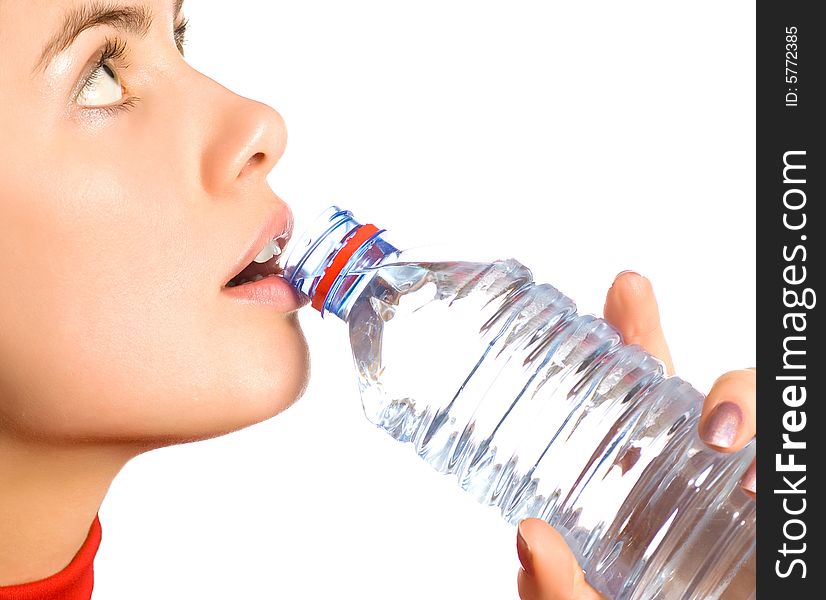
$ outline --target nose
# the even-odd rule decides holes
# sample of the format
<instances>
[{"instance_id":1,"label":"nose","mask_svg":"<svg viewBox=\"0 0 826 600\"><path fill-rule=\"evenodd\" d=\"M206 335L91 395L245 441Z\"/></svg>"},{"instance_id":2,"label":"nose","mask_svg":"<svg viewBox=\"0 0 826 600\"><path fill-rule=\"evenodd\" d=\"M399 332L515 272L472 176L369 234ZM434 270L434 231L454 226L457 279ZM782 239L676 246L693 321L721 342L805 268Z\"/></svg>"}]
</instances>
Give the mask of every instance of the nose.
<instances>
[{"instance_id":1,"label":"nose","mask_svg":"<svg viewBox=\"0 0 826 600\"><path fill-rule=\"evenodd\" d=\"M207 101L209 107L205 125L208 129L201 165L203 185L208 193L221 194L243 179L264 179L283 154L286 143L286 127L283 119L277 111L265 104L242 97L211 81L214 88Z\"/></svg>"}]
</instances>

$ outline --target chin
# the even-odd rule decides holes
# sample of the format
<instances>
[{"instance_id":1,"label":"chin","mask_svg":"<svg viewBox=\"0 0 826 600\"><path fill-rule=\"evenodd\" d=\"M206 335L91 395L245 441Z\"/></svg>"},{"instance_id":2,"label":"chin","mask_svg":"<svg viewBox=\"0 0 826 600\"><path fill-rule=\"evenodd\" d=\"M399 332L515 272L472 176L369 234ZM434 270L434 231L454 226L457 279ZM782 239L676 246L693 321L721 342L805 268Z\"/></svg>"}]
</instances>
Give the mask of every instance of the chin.
<instances>
[{"instance_id":1,"label":"chin","mask_svg":"<svg viewBox=\"0 0 826 600\"><path fill-rule=\"evenodd\" d=\"M283 325L273 328L266 339L259 338L257 342L240 353L244 360L238 361L239 353L222 357L224 362L213 368L207 378L190 387L185 383L171 391L172 395L161 399L156 404L165 408L141 418L140 412L131 415L128 424L121 423L129 432L129 437L147 442L156 447L209 439L230 433L270 419L288 408L305 394L310 374L310 357L307 343L294 315L290 315Z\"/></svg>"},{"instance_id":2,"label":"chin","mask_svg":"<svg viewBox=\"0 0 826 600\"><path fill-rule=\"evenodd\" d=\"M247 380L251 388L241 395L237 392L231 396L233 400L223 413L226 433L268 420L286 410L303 396L308 386L310 374L310 357L308 348L302 332L298 327L289 332L278 336L281 347L279 361L265 361L257 368L258 377L252 376ZM225 421L227 416L231 416L230 422ZM284 348L289 348L290 352L285 352Z\"/></svg>"},{"instance_id":3,"label":"chin","mask_svg":"<svg viewBox=\"0 0 826 600\"><path fill-rule=\"evenodd\" d=\"M220 402L216 401L215 407L211 412L211 420L201 419L196 422L189 421L186 427L162 438L173 444L192 442L222 436L268 420L283 412L297 401L306 391L308 376L294 373L287 380L282 379L280 387L268 395L257 397L255 395L239 396L237 391L231 402L227 404L227 396Z\"/></svg>"}]
</instances>

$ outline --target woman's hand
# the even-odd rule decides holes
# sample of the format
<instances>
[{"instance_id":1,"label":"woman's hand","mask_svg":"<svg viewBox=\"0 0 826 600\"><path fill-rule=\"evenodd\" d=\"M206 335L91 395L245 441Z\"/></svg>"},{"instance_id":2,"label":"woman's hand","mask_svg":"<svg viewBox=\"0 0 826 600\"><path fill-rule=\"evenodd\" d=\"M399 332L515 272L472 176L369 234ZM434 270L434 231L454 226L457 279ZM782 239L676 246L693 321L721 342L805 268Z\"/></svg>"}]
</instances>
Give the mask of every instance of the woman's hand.
<instances>
[{"instance_id":1,"label":"woman's hand","mask_svg":"<svg viewBox=\"0 0 826 600\"><path fill-rule=\"evenodd\" d=\"M521 600L602 600L602 596L587 583L582 570L560 534L544 521L532 518L523 520L519 525L517 537L517 552L522 566L518 575L518 588ZM755 369L744 369L726 373L716 380L705 400L699 425L700 436L710 447L723 452L736 452L755 436ZM621 332L626 343L639 345L664 362L669 376L674 374L672 359L661 328L657 303L650 282L635 272L626 271L619 274L607 294L603 317ZM741 487L753 498L756 492L756 477L755 464L753 461L741 480Z\"/></svg>"}]
</instances>

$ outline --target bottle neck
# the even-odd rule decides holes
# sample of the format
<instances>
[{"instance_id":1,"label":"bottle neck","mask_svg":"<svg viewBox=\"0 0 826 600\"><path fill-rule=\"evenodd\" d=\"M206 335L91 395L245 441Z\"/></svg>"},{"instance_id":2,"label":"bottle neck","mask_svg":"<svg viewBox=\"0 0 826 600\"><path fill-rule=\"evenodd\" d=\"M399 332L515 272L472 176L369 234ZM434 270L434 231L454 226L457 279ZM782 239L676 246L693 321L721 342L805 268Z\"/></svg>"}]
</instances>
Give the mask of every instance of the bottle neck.
<instances>
[{"instance_id":1,"label":"bottle neck","mask_svg":"<svg viewBox=\"0 0 826 600\"><path fill-rule=\"evenodd\" d=\"M370 269L386 261L389 256L399 254L398 250L380 236L385 231L371 224L362 224L355 220L350 211L331 206L319 215L313 223L304 232L288 255L283 266L283 277L300 292L308 296L313 307L323 315L329 311L347 323L352 305L374 274Z\"/></svg>"}]
</instances>

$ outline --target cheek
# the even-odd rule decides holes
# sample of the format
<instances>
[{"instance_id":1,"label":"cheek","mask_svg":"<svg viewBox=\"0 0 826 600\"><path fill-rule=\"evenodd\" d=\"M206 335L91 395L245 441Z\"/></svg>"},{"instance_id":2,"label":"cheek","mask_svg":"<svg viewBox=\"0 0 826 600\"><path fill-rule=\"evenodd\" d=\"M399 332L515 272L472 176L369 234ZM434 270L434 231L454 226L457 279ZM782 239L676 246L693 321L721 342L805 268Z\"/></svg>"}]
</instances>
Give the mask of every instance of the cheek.
<instances>
[{"instance_id":1,"label":"cheek","mask_svg":"<svg viewBox=\"0 0 826 600\"><path fill-rule=\"evenodd\" d=\"M0 277L11 283L0 297L0 422L33 434L67 438L198 439L237 429L277 414L304 393L309 366L306 343L294 315L278 315L262 307L239 306L220 294L215 265L197 260L204 243L209 243L217 227L204 225L206 210L169 174L138 180L130 173L98 173L70 168L63 176L33 177L9 193L14 202L4 207L0 236Z\"/></svg>"},{"instance_id":2,"label":"cheek","mask_svg":"<svg viewBox=\"0 0 826 600\"><path fill-rule=\"evenodd\" d=\"M169 307L162 312L130 305L119 312L89 310L87 315L95 324L83 332L70 327L88 319L59 320L39 333L45 335L39 343L28 343L22 331L13 331L14 337L22 340L21 350L7 366L17 370L17 389L10 390L18 401L4 404L7 409L14 408L11 422L33 434L65 439L115 439L165 443L204 438L225 433L265 420L288 408L305 390L309 373L309 356L306 343L295 315L262 314L262 307L241 307L228 302L226 307L214 302L211 311L187 313L191 306Z\"/></svg>"},{"instance_id":3,"label":"cheek","mask_svg":"<svg viewBox=\"0 0 826 600\"><path fill-rule=\"evenodd\" d=\"M160 218L158 211L144 210L142 216L136 209L136 199L125 195L124 189L143 189L115 164L110 164L108 171L90 166L103 163L64 153L59 157L43 157L52 166L48 175L33 171L32 161L5 172L3 218L0 227L0 277L12 283L0 296L0 394L2 411L13 414L11 418L35 431L64 431L93 417L96 409L103 416L111 413L109 382L116 382L126 368L134 368L142 362L135 356L130 365L124 361L124 344L132 344L137 354L147 347L148 335L138 327L133 314L145 310L145 326L162 327L163 303L149 297L146 273L161 251L150 243L154 238L163 243L164 234L172 227L152 227ZM137 273L136 281L130 281L130 273Z\"/></svg>"}]
</instances>

